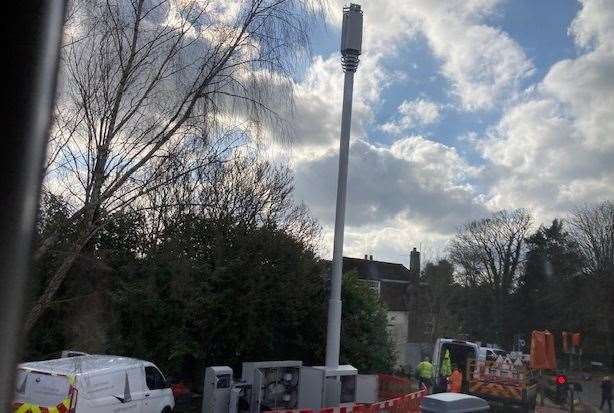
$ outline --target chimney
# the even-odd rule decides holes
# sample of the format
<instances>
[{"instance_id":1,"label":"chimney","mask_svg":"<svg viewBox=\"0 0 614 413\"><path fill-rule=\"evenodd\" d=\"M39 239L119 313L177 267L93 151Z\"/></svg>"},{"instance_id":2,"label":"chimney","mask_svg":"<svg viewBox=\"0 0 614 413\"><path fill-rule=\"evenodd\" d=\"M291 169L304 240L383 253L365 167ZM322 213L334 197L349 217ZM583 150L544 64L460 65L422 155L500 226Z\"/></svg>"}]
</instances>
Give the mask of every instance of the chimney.
<instances>
[{"instance_id":1,"label":"chimney","mask_svg":"<svg viewBox=\"0 0 614 413\"><path fill-rule=\"evenodd\" d=\"M373 258L373 255L370 255L369 257L369 261L370 259L372 262Z\"/></svg>"},{"instance_id":2,"label":"chimney","mask_svg":"<svg viewBox=\"0 0 614 413\"><path fill-rule=\"evenodd\" d=\"M414 247L410 253L410 271L414 276L418 277L420 273L420 252Z\"/></svg>"}]
</instances>

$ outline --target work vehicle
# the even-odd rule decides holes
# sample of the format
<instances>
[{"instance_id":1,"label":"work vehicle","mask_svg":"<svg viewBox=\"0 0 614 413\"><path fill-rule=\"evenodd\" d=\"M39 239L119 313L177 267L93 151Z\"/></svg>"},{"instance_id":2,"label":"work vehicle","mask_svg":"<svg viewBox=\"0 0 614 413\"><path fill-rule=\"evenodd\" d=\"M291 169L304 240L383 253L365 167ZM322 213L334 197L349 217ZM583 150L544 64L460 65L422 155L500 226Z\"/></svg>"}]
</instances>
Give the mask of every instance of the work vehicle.
<instances>
[{"instance_id":1,"label":"work vehicle","mask_svg":"<svg viewBox=\"0 0 614 413\"><path fill-rule=\"evenodd\" d=\"M468 380L467 393L487 399L491 404L520 407L524 411L531 411L535 409L538 387L538 379L535 372L528 367L520 357L515 359L499 355L496 360L478 360L470 359L467 364L466 375Z\"/></svg>"},{"instance_id":2,"label":"work vehicle","mask_svg":"<svg viewBox=\"0 0 614 413\"><path fill-rule=\"evenodd\" d=\"M495 361L499 355L504 356L508 353L504 350L498 348L490 347L485 347L481 346L480 348L479 346L478 359L480 360L484 360Z\"/></svg>"},{"instance_id":3,"label":"work vehicle","mask_svg":"<svg viewBox=\"0 0 614 413\"><path fill-rule=\"evenodd\" d=\"M449 350L452 361L463 373L466 369L468 359L476 359L482 361L496 361L499 356L504 357L510 353L497 347L487 346L482 346L478 343L470 341L447 338L440 338L436 341L434 350L433 361L435 367L440 366L439 362L445 354L445 350Z\"/></svg>"},{"instance_id":4,"label":"work vehicle","mask_svg":"<svg viewBox=\"0 0 614 413\"><path fill-rule=\"evenodd\" d=\"M174 400L172 392L164 377L157 367L151 362L130 358L105 355L86 355L19 364L17 371L14 407L16 413L36 411L87 413L99 413L116 411L142 413L170 413L174 407Z\"/></svg>"},{"instance_id":5,"label":"work vehicle","mask_svg":"<svg viewBox=\"0 0 614 413\"><path fill-rule=\"evenodd\" d=\"M440 393L424 397L420 406L421 413L457 413L480 412L489 411L490 409L488 402L478 397L464 394L454 393Z\"/></svg>"},{"instance_id":6,"label":"work vehicle","mask_svg":"<svg viewBox=\"0 0 614 413\"><path fill-rule=\"evenodd\" d=\"M445 392L447 388L442 388L439 384L442 378L441 369L446 352L449 352L451 364L456 366L463 374L463 380L461 388L464 393L468 385L467 377L465 373L468 361L477 359L480 353L480 345L474 342L447 338L440 338L436 340L433 355L434 377L434 390L440 392Z\"/></svg>"},{"instance_id":7,"label":"work vehicle","mask_svg":"<svg viewBox=\"0 0 614 413\"><path fill-rule=\"evenodd\" d=\"M481 347L477 343L469 341L444 338L436 340L433 358L436 383L442 383L441 368L446 352L449 352L450 364L455 366L462 372L463 378L460 392L485 399L493 405L500 405L521 407L525 411L530 411L534 409L538 390L537 378L532 370L528 367L522 354L518 354L516 358L512 359L512 354L499 349ZM435 387L436 391L447 391L441 384Z\"/></svg>"}]
</instances>

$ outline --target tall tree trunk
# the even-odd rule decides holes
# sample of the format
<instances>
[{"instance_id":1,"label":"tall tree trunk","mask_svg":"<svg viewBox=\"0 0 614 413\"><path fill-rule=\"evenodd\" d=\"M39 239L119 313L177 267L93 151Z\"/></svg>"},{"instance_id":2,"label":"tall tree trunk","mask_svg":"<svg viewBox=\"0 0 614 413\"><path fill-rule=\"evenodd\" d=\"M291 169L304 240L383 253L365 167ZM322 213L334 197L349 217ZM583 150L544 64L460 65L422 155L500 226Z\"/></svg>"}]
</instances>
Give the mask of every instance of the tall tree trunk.
<instances>
[{"instance_id":1,"label":"tall tree trunk","mask_svg":"<svg viewBox=\"0 0 614 413\"><path fill-rule=\"evenodd\" d=\"M495 296L495 326L496 330L495 333L495 337L497 344L502 345L504 327L503 300L504 302L502 287L498 287Z\"/></svg>"},{"instance_id":2,"label":"tall tree trunk","mask_svg":"<svg viewBox=\"0 0 614 413\"><path fill-rule=\"evenodd\" d=\"M68 273L84 247L93 235L93 231L84 231L68 254L64 259L61 264L46 284L45 289L33 306L31 308L24 326L24 334L27 336L44 312L50 305L55 295L65 279Z\"/></svg>"},{"instance_id":3,"label":"tall tree trunk","mask_svg":"<svg viewBox=\"0 0 614 413\"><path fill-rule=\"evenodd\" d=\"M608 358L608 362L610 370L614 369L614 278L612 273L609 280L610 287L609 289L610 293L608 294L609 298L609 305L605 308L609 308L609 313L607 317L608 326L607 331L606 342Z\"/></svg>"}]
</instances>

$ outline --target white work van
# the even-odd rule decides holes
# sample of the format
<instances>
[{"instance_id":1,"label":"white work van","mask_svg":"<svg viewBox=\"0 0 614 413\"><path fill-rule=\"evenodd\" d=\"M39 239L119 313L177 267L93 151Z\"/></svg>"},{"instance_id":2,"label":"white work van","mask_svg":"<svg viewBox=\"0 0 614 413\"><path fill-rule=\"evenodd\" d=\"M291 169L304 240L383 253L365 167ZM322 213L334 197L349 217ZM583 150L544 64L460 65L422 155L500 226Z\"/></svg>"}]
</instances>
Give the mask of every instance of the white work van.
<instances>
[{"instance_id":1,"label":"white work van","mask_svg":"<svg viewBox=\"0 0 614 413\"><path fill-rule=\"evenodd\" d=\"M480 346L478 343L464 340L460 340L449 338L440 338L436 340L433 356L433 364L435 367L435 371L437 374L446 350L450 351L451 363L456 364L463 374L466 370L468 360L493 361L500 355L504 356L508 353L506 351L495 347L488 347Z\"/></svg>"},{"instance_id":2,"label":"white work van","mask_svg":"<svg viewBox=\"0 0 614 413\"><path fill-rule=\"evenodd\" d=\"M445 382L442 378L441 369L446 352L450 357L450 364L458 367L462 375L461 392L475 396L488 401L493 406L498 406L504 409L520 409L520 411L530 412L534 411L537 392L537 386L532 372L524 366L522 353L516 365L511 362L506 351L495 347L482 347L476 342L446 338L440 338L436 341L433 355L435 392L446 392Z\"/></svg>"},{"instance_id":3,"label":"white work van","mask_svg":"<svg viewBox=\"0 0 614 413\"><path fill-rule=\"evenodd\" d=\"M478 360L487 361L492 361L496 360L498 356L504 356L509 353L504 350L493 347L479 347Z\"/></svg>"},{"instance_id":4,"label":"white work van","mask_svg":"<svg viewBox=\"0 0 614 413\"><path fill-rule=\"evenodd\" d=\"M174 400L172 392L163 375L153 363L132 358L102 355L85 355L81 356L20 364L17 371L15 401L14 406L16 412L27 411L40 411L42 406L50 411L82 413L125 412L144 413L170 413L174 407Z\"/></svg>"},{"instance_id":5,"label":"white work van","mask_svg":"<svg viewBox=\"0 0 614 413\"><path fill-rule=\"evenodd\" d=\"M480 347L477 343L463 340L459 340L447 338L438 338L436 341L433 354L434 376L434 382L435 390L445 392L446 388L440 384L441 374L441 368L444 356L447 350L450 354L451 364L456 365L463 374L463 379L462 388L466 389L467 378L465 372L470 359L476 360L480 353Z\"/></svg>"}]
</instances>

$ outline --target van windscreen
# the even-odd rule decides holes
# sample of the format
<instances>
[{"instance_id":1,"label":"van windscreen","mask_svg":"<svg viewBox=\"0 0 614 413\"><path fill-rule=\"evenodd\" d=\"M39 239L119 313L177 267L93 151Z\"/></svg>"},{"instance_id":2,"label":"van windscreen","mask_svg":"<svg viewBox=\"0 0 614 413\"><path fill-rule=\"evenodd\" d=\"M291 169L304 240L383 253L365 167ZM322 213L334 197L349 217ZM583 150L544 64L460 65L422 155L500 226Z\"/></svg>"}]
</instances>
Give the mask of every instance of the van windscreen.
<instances>
[{"instance_id":1,"label":"van windscreen","mask_svg":"<svg viewBox=\"0 0 614 413\"><path fill-rule=\"evenodd\" d=\"M52 375L33 371L19 370L17 375L15 399L16 402L25 402L40 406L56 406L68 397L69 393L70 385L66 376Z\"/></svg>"}]
</instances>

